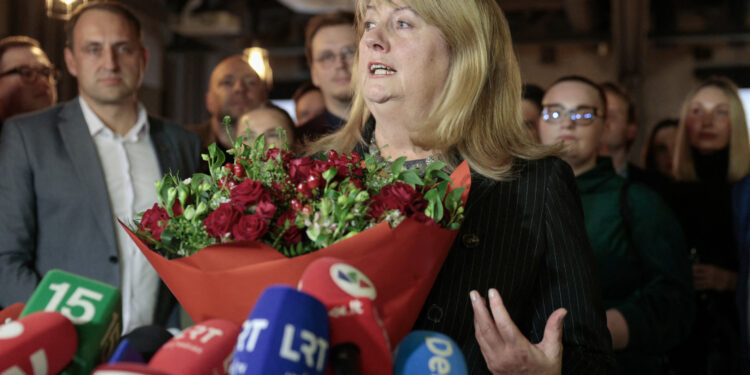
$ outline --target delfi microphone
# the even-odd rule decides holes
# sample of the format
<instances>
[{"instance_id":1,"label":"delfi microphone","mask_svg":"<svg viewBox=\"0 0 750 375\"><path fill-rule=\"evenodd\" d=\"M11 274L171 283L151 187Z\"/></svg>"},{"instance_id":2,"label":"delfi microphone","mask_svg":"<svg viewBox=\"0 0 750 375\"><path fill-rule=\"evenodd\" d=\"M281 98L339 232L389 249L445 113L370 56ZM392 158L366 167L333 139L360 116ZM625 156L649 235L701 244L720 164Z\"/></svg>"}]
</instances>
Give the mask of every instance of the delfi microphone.
<instances>
[{"instance_id":1,"label":"delfi microphone","mask_svg":"<svg viewBox=\"0 0 750 375\"><path fill-rule=\"evenodd\" d=\"M62 374L88 374L100 363L105 362L114 349L120 337L121 329L121 302L120 293L114 286L59 270L51 270L45 275L27 303L21 315L23 317L38 311L57 311L69 319L75 326L78 336L78 349L69 367L63 370Z\"/></svg>"},{"instance_id":2,"label":"delfi microphone","mask_svg":"<svg viewBox=\"0 0 750 375\"><path fill-rule=\"evenodd\" d=\"M123 336L120 342L107 363L112 364L120 362L130 362L145 363L149 362L155 353L167 342L174 336L163 327L155 325L149 325L136 328L127 334Z\"/></svg>"},{"instance_id":3,"label":"delfi microphone","mask_svg":"<svg viewBox=\"0 0 750 375\"><path fill-rule=\"evenodd\" d=\"M330 340L332 353L331 367L335 375L353 374L367 374L388 375L392 374L392 360L389 339L383 325L376 299L377 293L374 283L358 269L336 258L326 257L313 261L304 271L299 284L299 289L319 299L325 306L328 312L331 336ZM351 343L359 349L359 355L354 351L346 351L352 347ZM357 371L353 371L351 361L358 361Z\"/></svg>"},{"instance_id":4,"label":"delfi microphone","mask_svg":"<svg viewBox=\"0 0 750 375\"><path fill-rule=\"evenodd\" d=\"M78 344L78 339L75 327L66 317L56 312L37 312L0 326L0 374L6 375L41 374L57 374L67 366L73 358Z\"/></svg>"},{"instance_id":5,"label":"delfi microphone","mask_svg":"<svg viewBox=\"0 0 750 375\"><path fill-rule=\"evenodd\" d=\"M149 368L162 371L171 374L189 375L220 374L227 374L236 339L240 332L240 327L234 323L221 319L210 319L188 328L170 340L158 350L149 363Z\"/></svg>"},{"instance_id":6,"label":"delfi microphone","mask_svg":"<svg viewBox=\"0 0 750 375\"><path fill-rule=\"evenodd\" d=\"M322 375L325 371L329 349L329 325L325 307L321 302L309 295L287 286L271 286L263 291L246 321L236 343L234 357L230 369L231 375L268 374Z\"/></svg>"},{"instance_id":7,"label":"delfi microphone","mask_svg":"<svg viewBox=\"0 0 750 375\"><path fill-rule=\"evenodd\" d=\"M403 339L397 347L394 368L395 375L448 375L463 375L468 374L467 366L463 355L456 342L449 337L441 333L430 331L419 330L412 332Z\"/></svg>"},{"instance_id":8,"label":"delfi microphone","mask_svg":"<svg viewBox=\"0 0 750 375\"><path fill-rule=\"evenodd\" d=\"M4 309L0 310L0 324L6 323L11 320L16 320L20 315L22 311L25 307L25 304L20 302L11 305Z\"/></svg>"}]
</instances>

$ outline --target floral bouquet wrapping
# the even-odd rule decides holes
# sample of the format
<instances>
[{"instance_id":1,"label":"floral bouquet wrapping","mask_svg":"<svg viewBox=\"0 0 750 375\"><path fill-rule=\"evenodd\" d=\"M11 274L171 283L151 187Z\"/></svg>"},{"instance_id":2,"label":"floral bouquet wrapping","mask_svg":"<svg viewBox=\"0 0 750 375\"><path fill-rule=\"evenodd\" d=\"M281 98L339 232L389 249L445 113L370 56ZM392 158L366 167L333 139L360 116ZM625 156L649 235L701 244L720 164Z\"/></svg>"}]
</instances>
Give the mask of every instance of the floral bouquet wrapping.
<instances>
[{"instance_id":1,"label":"floral bouquet wrapping","mask_svg":"<svg viewBox=\"0 0 750 375\"><path fill-rule=\"evenodd\" d=\"M388 334L396 343L410 331L452 244L463 216L463 206L470 183L469 167L464 163L449 177L443 170L445 163L433 161L420 176L417 170L403 169L404 158L389 164L374 155L341 154L331 151L326 158L296 157L284 148L267 147L262 135L251 145L242 144L243 137L237 138L234 149L227 151L234 156L234 163L225 163L225 155L213 144L203 158L209 163L210 175L199 174L182 181L169 174L157 184L158 201L126 230L194 321L199 322L212 318L225 318L241 325L264 289L273 284L296 286L305 268L319 257L338 257L364 272L374 284Z\"/></svg>"}]
</instances>

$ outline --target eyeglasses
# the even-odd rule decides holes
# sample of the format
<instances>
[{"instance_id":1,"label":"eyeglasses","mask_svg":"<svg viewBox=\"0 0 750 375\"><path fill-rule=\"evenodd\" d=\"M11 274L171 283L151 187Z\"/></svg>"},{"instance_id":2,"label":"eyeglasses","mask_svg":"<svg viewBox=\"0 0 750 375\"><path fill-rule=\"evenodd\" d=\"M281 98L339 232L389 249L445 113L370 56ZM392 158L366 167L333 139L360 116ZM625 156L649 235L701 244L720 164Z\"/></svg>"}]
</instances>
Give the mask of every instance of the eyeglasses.
<instances>
[{"instance_id":1,"label":"eyeglasses","mask_svg":"<svg viewBox=\"0 0 750 375\"><path fill-rule=\"evenodd\" d=\"M340 53L336 53L332 51L328 50L324 51L313 60L320 65L325 68L330 68L334 66L337 61L337 57L340 57L343 62L350 64L353 60L356 50L354 46L349 46L341 49Z\"/></svg>"},{"instance_id":2,"label":"eyeglasses","mask_svg":"<svg viewBox=\"0 0 750 375\"><path fill-rule=\"evenodd\" d=\"M569 119L577 125L590 125L599 116L597 113L597 108L592 106L580 106L574 109L565 109L564 107L556 105L552 105L550 106L544 106L541 117L544 122L555 125L562 123L565 119Z\"/></svg>"},{"instance_id":3,"label":"eyeglasses","mask_svg":"<svg viewBox=\"0 0 750 375\"><path fill-rule=\"evenodd\" d=\"M5 72L0 73L0 78L8 75L15 74L19 74L22 81L27 84L35 82L37 76L40 76L52 82L56 82L59 78L59 71L54 66L50 67L46 67L34 68L27 66L20 66Z\"/></svg>"}]
</instances>

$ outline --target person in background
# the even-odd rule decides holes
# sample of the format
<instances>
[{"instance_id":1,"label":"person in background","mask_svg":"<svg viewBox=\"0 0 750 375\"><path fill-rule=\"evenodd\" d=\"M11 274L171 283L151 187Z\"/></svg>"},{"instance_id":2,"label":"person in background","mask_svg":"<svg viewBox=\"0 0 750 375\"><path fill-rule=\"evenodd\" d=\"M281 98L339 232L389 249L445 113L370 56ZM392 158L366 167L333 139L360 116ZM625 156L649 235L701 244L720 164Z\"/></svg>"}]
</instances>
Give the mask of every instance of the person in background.
<instances>
[{"instance_id":1,"label":"person in background","mask_svg":"<svg viewBox=\"0 0 750 375\"><path fill-rule=\"evenodd\" d=\"M0 306L27 301L42 277L51 269L60 269L112 285L120 289L122 297L122 325L125 333L139 326L166 323L175 303L174 298L160 282L159 276L119 224L118 219L128 223L138 213L153 206L157 200L154 184L170 171L182 179L191 176L199 162L199 142L196 136L177 125L148 115L137 96L148 58L139 21L131 11L119 3L111 1L91 1L77 7L66 26L67 45L64 51L67 70L77 79L79 96L70 101L39 112L16 117L7 121L0 136L0 168L4 176L0 180L0 254Z\"/></svg>"},{"instance_id":2,"label":"person in background","mask_svg":"<svg viewBox=\"0 0 750 375\"><path fill-rule=\"evenodd\" d=\"M322 93L319 88L315 86L309 80L298 87L292 96L295 104L295 114L297 121L295 125L298 127L325 112L325 102Z\"/></svg>"},{"instance_id":3,"label":"person in background","mask_svg":"<svg viewBox=\"0 0 750 375\"><path fill-rule=\"evenodd\" d=\"M237 132L238 136L245 136L245 143L252 143L259 135L263 134L267 146L273 145L280 146L281 138L279 132L280 127L285 133L285 138L290 150L294 150L296 146L295 139L295 128L294 123L288 113L279 107L273 104L252 110L242 116L238 123Z\"/></svg>"},{"instance_id":4,"label":"person in background","mask_svg":"<svg viewBox=\"0 0 750 375\"><path fill-rule=\"evenodd\" d=\"M354 19L353 14L341 11L319 15L310 19L307 25L305 33L305 49L307 61L310 71L312 83L320 89L325 103L325 112L313 118L302 125L299 130L300 140L313 140L341 128L348 118L350 105L352 98L351 75L352 63L356 50L355 33L353 25Z\"/></svg>"},{"instance_id":5,"label":"person in background","mask_svg":"<svg viewBox=\"0 0 750 375\"><path fill-rule=\"evenodd\" d=\"M608 108L605 94L601 87L586 78L578 76L567 76L560 79L548 88L544 96L539 132L541 143L547 145L562 144L562 158L572 167L581 196L587 234L596 257L609 330L620 374L660 374L662 370L662 357L687 336L693 320L694 308L689 264L684 256L685 241L678 222L656 193L642 185L630 182L616 173L610 158L599 158L597 154L607 124Z\"/></svg>"},{"instance_id":6,"label":"person in background","mask_svg":"<svg viewBox=\"0 0 750 375\"><path fill-rule=\"evenodd\" d=\"M740 268L738 280L737 294L737 298L740 326L739 334L740 336L740 374L746 374L750 373L750 298L749 294L750 286L750 175L735 183L733 190L733 220L740 261Z\"/></svg>"},{"instance_id":7,"label":"person in background","mask_svg":"<svg viewBox=\"0 0 750 375\"><path fill-rule=\"evenodd\" d=\"M405 167L422 170L435 160L446 162L448 172L466 160L473 174L463 222L413 328L442 332L455 340L466 358L468 373L607 374L612 372L611 343L602 306L593 255L586 236L580 203L570 167L551 155L555 150L533 141L521 117L521 78L506 18L495 0L434 1L430 0L365 0L357 3L358 58L355 62L354 96L350 117L344 128L307 146L310 155L334 149L340 152L374 153L386 161L406 157ZM488 291L491 316L485 301L477 290Z\"/></svg>"},{"instance_id":8,"label":"person in background","mask_svg":"<svg viewBox=\"0 0 750 375\"><path fill-rule=\"evenodd\" d=\"M672 172L672 163L675 147L678 124L678 119L666 119L657 123L652 130L643 149L643 164L647 173L657 173L667 179L673 179Z\"/></svg>"},{"instance_id":9,"label":"person in background","mask_svg":"<svg viewBox=\"0 0 750 375\"><path fill-rule=\"evenodd\" d=\"M715 77L702 82L687 95L682 107L673 162L673 173L677 182L672 193L672 207L680 220L687 237L689 256L693 263L693 274L697 312L696 321L688 341L675 351L673 362L685 372L699 374L739 374L739 327L735 297L738 281L738 245L732 229L732 185L750 174L750 148L744 110L735 85L727 78Z\"/></svg>"},{"instance_id":10,"label":"person in background","mask_svg":"<svg viewBox=\"0 0 750 375\"><path fill-rule=\"evenodd\" d=\"M211 116L206 122L187 126L188 130L195 132L201 140L201 153L208 153L207 149L210 144L217 143L220 149L225 150L232 147L231 137L236 135L236 121L245 113L268 102L268 94L266 84L245 59L238 55L233 55L224 59L215 67L210 76L208 92L206 94L206 108ZM224 116L229 116L231 120L229 135L223 123ZM204 162L202 167L207 167Z\"/></svg>"},{"instance_id":11,"label":"person in background","mask_svg":"<svg viewBox=\"0 0 750 375\"><path fill-rule=\"evenodd\" d=\"M534 139L538 140L538 124L542 109L542 105L541 102L545 91L538 86L531 84L524 84L522 88L522 106L521 110L524 123Z\"/></svg>"},{"instance_id":12,"label":"person in background","mask_svg":"<svg viewBox=\"0 0 750 375\"><path fill-rule=\"evenodd\" d=\"M642 182L642 170L628 161L628 156L638 132L638 126L635 106L629 95L617 85L611 82L607 82L600 85L605 92L607 103L607 123L601 141L599 155L610 158L617 173L624 177L629 178Z\"/></svg>"},{"instance_id":13,"label":"person in background","mask_svg":"<svg viewBox=\"0 0 750 375\"><path fill-rule=\"evenodd\" d=\"M60 73L50 61L37 40L26 36L8 36L0 40L0 129L5 120L13 116L44 109L57 103L57 81Z\"/></svg>"}]
</instances>

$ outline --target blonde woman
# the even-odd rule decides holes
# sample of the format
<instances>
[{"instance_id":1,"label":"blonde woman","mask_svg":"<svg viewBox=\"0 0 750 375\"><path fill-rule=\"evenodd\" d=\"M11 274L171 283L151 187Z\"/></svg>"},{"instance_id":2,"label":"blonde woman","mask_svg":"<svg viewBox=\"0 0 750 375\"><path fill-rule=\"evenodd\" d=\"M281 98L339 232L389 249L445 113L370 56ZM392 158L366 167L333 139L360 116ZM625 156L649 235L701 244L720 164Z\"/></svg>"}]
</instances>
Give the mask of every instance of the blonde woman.
<instances>
[{"instance_id":1,"label":"blonde woman","mask_svg":"<svg viewBox=\"0 0 750 375\"><path fill-rule=\"evenodd\" d=\"M357 6L358 48L353 77L355 93L348 123L338 132L312 145L310 152L320 152L332 148L340 151L375 152L386 160L405 156L409 167L422 168L437 158L446 162L451 169L465 159L472 169L472 185L466 208L465 221L414 327L443 332L458 342L469 364L469 374L516 373L522 370L536 374L578 373L606 374L612 370L611 344L601 303L593 256L584 228L580 202L571 169L559 159L549 157L551 149L534 143L521 119L521 80L506 20L494 0L433 1L429 0L361 0ZM477 290L488 291L491 315Z\"/></svg>"},{"instance_id":2,"label":"blonde woman","mask_svg":"<svg viewBox=\"0 0 750 375\"><path fill-rule=\"evenodd\" d=\"M693 264L693 275L697 307L696 321L689 340L677 353L674 363L697 373L737 373L739 350L738 320L735 299L738 276L738 249L732 230L732 214L731 191L733 183L750 174L750 149L744 111L735 84L724 78L712 78L703 82L688 94L683 106L678 128L676 147L673 163L673 171L678 184L673 195L673 208L683 226Z\"/></svg>"}]
</instances>

